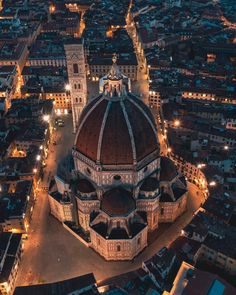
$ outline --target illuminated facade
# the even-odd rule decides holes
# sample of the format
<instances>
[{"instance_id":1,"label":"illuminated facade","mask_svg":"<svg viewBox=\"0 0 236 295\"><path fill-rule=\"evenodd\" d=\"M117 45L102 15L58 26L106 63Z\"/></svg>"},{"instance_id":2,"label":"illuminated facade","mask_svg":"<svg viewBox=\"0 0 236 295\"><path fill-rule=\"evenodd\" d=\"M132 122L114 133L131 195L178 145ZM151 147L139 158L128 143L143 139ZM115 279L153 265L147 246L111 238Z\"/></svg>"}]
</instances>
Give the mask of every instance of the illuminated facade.
<instances>
[{"instance_id":1,"label":"illuminated facade","mask_svg":"<svg viewBox=\"0 0 236 295\"><path fill-rule=\"evenodd\" d=\"M83 43L81 39L77 40L72 44L66 44L65 46L67 66L68 77L69 83L68 87L68 91L70 91L72 109L73 123L73 128L74 132L76 132L80 115L87 101L87 88L86 73L85 56Z\"/></svg>"},{"instance_id":2,"label":"illuminated facade","mask_svg":"<svg viewBox=\"0 0 236 295\"><path fill-rule=\"evenodd\" d=\"M157 130L154 119L149 109L141 100L130 93L128 86L116 63L116 57L113 57L113 64L106 78L102 82L104 92L89 103L81 114L73 152L74 161L77 178L74 193L79 226L90 235L91 242L90 246L107 260L128 260L132 259L147 246L147 234L158 228L159 221L172 222L186 209L187 193L185 178L179 175L173 162L167 158L159 156L159 145L156 134Z\"/></svg>"}]
</instances>

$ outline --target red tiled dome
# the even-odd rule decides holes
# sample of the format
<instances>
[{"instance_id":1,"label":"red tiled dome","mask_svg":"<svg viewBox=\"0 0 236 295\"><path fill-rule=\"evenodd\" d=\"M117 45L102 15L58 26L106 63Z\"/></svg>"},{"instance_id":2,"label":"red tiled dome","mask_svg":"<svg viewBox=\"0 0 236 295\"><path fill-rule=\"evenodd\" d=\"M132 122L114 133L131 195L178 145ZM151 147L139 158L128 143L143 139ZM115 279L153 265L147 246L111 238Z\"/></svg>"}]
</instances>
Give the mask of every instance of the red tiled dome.
<instances>
[{"instance_id":1,"label":"red tiled dome","mask_svg":"<svg viewBox=\"0 0 236 295\"><path fill-rule=\"evenodd\" d=\"M153 152L159 153L159 145L156 138L156 128L154 119L148 107L140 100L130 94L115 99L110 99L105 95L97 97L86 106L80 117L80 122L75 142L75 149L79 152L93 161L105 165L133 165L140 161Z\"/></svg>"},{"instance_id":2,"label":"red tiled dome","mask_svg":"<svg viewBox=\"0 0 236 295\"><path fill-rule=\"evenodd\" d=\"M132 193L122 188L115 188L106 192L103 196L103 198L101 202L101 209L109 215L112 216L116 216L125 215L131 213L135 208L135 202L132 196Z\"/></svg>"}]
</instances>

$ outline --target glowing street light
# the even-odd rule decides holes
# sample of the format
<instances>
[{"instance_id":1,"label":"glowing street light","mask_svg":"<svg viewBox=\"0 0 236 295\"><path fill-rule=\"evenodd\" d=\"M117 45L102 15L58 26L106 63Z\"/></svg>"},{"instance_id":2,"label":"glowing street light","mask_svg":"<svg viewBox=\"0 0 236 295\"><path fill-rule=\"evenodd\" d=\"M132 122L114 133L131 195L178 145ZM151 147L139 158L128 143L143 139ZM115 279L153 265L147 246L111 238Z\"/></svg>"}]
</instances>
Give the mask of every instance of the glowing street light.
<instances>
[{"instance_id":1,"label":"glowing street light","mask_svg":"<svg viewBox=\"0 0 236 295\"><path fill-rule=\"evenodd\" d=\"M174 126L177 127L181 126L180 125L180 121L179 120L175 120L174 122Z\"/></svg>"},{"instance_id":2,"label":"glowing street light","mask_svg":"<svg viewBox=\"0 0 236 295\"><path fill-rule=\"evenodd\" d=\"M49 122L50 116L49 115L45 115L44 114L43 119L45 122Z\"/></svg>"},{"instance_id":3,"label":"glowing street light","mask_svg":"<svg viewBox=\"0 0 236 295\"><path fill-rule=\"evenodd\" d=\"M33 170L33 173L37 173L37 169L35 167Z\"/></svg>"},{"instance_id":4,"label":"glowing street light","mask_svg":"<svg viewBox=\"0 0 236 295\"><path fill-rule=\"evenodd\" d=\"M198 168L200 169L206 166L206 164L202 163L204 164L198 164L197 167Z\"/></svg>"},{"instance_id":5,"label":"glowing street light","mask_svg":"<svg viewBox=\"0 0 236 295\"><path fill-rule=\"evenodd\" d=\"M212 181L208 184L211 186L215 186L216 184L216 182L214 181Z\"/></svg>"},{"instance_id":6,"label":"glowing street light","mask_svg":"<svg viewBox=\"0 0 236 295\"><path fill-rule=\"evenodd\" d=\"M40 161L41 157L40 155L37 155L36 158L37 161Z\"/></svg>"},{"instance_id":7,"label":"glowing street light","mask_svg":"<svg viewBox=\"0 0 236 295\"><path fill-rule=\"evenodd\" d=\"M39 149L42 150L43 149L43 145L40 145Z\"/></svg>"},{"instance_id":8,"label":"glowing street light","mask_svg":"<svg viewBox=\"0 0 236 295\"><path fill-rule=\"evenodd\" d=\"M172 150L170 147L169 147L167 150L169 154Z\"/></svg>"},{"instance_id":9,"label":"glowing street light","mask_svg":"<svg viewBox=\"0 0 236 295\"><path fill-rule=\"evenodd\" d=\"M68 91L70 91L71 87L70 88L70 84L66 84L65 86L65 90Z\"/></svg>"},{"instance_id":10,"label":"glowing street light","mask_svg":"<svg viewBox=\"0 0 236 295\"><path fill-rule=\"evenodd\" d=\"M224 147L224 150L228 150L229 148L226 144Z\"/></svg>"}]
</instances>

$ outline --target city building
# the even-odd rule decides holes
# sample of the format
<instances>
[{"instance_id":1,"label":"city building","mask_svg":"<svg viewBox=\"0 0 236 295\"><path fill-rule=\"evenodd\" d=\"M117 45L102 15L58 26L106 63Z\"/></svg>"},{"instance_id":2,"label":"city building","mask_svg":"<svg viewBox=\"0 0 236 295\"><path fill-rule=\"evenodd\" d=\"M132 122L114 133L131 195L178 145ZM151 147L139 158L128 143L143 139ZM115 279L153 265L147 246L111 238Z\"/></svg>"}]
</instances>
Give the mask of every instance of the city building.
<instances>
[{"instance_id":1,"label":"city building","mask_svg":"<svg viewBox=\"0 0 236 295\"><path fill-rule=\"evenodd\" d=\"M12 295L14 290L16 278L18 271L22 253L23 250L22 245L22 235L18 233L2 233L1 231L0 236L0 293L3 295Z\"/></svg>"},{"instance_id":2,"label":"city building","mask_svg":"<svg viewBox=\"0 0 236 295\"><path fill-rule=\"evenodd\" d=\"M5 42L1 43L0 48L0 65L3 66L15 65L17 69L17 73L20 75L25 64L28 56L28 51L27 44L24 42L16 42L14 41L10 43Z\"/></svg>"},{"instance_id":3,"label":"city building","mask_svg":"<svg viewBox=\"0 0 236 295\"><path fill-rule=\"evenodd\" d=\"M149 109L141 100L130 93L126 77L122 75L116 63L116 56L114 56L112 66L106 78L102 80L103 88L103 93L88 103L81 115L73 150L75 177L70 193L74 199L76 214L78 218L78 226L90 236L90 246L107 260L128 260L132 259L147 246L147 234L158 228L159 221L166 222L172 222L186 210L187 193L186 182L179 173L171 160L160 156L155 121ZM60 205L64 207L63 196L67 195L68 186L58 184L60 196ZM56 215L54 207L51 203L51 213L61 221L66 219ZM49 193L50 204L55 193Z\"/></svg>"},{"instance_id":4,"label":"city building","mask_svg":"<svg viewBox=\"0 0 236 295\"><path fill-rule=\"evenodd\" d=\"M197 254L197 258L199 261L203 261L222 269L227 273L231 275L235 276L236 272L236 256L235 252L236 234L235 228L230 227L220 234L216 233L215 235L209 234L207 236L204 240Z\"/></svg>"},{"instance_id":5,"label":"city building","mask_svg":"<svg viewBox=\"0 0 236 295\"><path fill-rule=\"evenodd\" d=\"M182 294L191 295L207 295L211 294L230 295L236 292L235 288L233 287L224 280L218 276L214 274L204 271L198 269L184 261L183 261L173 283L173 285L170 291L164 291L163 295L184 295Z\"/></svg>"},{"instance_id":6,"label":"city building","mask_svg":"<svg viewBox=\"0 0 236 295\"><path fill-rule=\"evenodd\" d=\"M156 286L161 289L163 288L164 283L176 261L176 256L175 252L171 249L166 249L168 248L164 247L157 253L151 258L149 260L142 263L142 267L143 269L148 275Z\"/></svg>"},{"instance_id":7,"label":"city building","mask_svg":"<svg viewBox=\"0 0 236 295\"><path fill-rule=\"evenodd\" d=\"M57 282L45 284L41 284L29 286L24 286L16 287L15 292L14 290L14 295L33 295L31 294L38 295L45 294L50 295L54 294L61 295L72 295L76 294L80 295L93 294L98 294L96 286L96 281L93 274L89 273L81 276Z\"/></svg>"},{"instance_id":8,"label":"city building","mask_svg":"<svg viewBox=\"0 0 236 295\"><path fill-rule=\"evenodd\" d=\"M87 90L86 71L85 56L83 43L82 39L75 39L73 43L70 42L63 47L65 47L67 67L68 77L69 84L65 86L67 91L70 93L72 110L73 122L73 129L75 133L78 126L79 119L82 111L87 102Z\"/></svg>"},{"instance_id":9,"label":"city building","mask_svg":"<svg viewBox=\"0 0 236 295\"><path fill-rule=\"evenodd\" d=\"M11 182L1 188L0 196L1 214L0 227L1 231L6 232L20 233L27 234L31 218L33 208L34 196L33 182L30 180L22 180L15 182Z\"/></svg>"}]
</instances>

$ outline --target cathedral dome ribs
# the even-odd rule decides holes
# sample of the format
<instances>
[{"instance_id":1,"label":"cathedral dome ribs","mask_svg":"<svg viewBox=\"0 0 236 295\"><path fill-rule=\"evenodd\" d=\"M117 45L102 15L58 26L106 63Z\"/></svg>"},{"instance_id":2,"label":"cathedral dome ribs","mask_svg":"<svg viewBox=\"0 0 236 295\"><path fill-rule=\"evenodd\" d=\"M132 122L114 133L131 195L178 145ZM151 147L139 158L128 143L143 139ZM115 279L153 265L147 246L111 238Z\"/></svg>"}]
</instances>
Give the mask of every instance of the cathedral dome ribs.
<instances>
[{"instance_id":1,"label":"cathedral dome ribs","mask_svg":"<svg viewBox=\"0 0 236 295\"><path fill-rule=\"evenodd\" d=\"M112 166L116 165L124 166L129 165L134 166L155 151L159 154L159 145L156 136L156 128L148 114L147 115L144 108L140 107L143 103L135 103L134 98L127 95L119 99L111 99L104 95L96 100L91 102L92 106L85 109L85 114L82 112L82 118L75 143L75 149L80 153L94 162L100 165L107 166Z\"/></svg>"}]
</instances>

